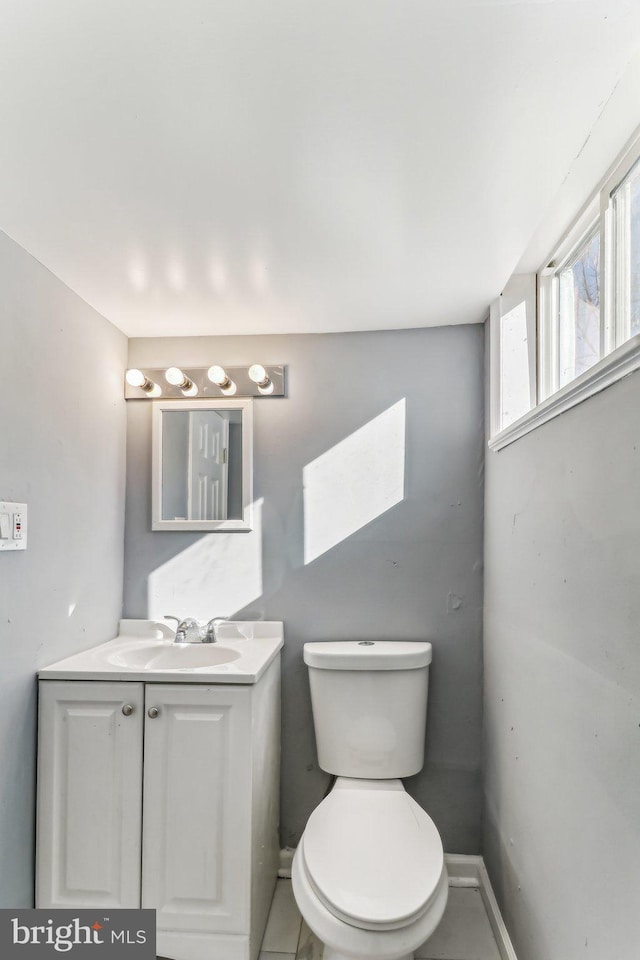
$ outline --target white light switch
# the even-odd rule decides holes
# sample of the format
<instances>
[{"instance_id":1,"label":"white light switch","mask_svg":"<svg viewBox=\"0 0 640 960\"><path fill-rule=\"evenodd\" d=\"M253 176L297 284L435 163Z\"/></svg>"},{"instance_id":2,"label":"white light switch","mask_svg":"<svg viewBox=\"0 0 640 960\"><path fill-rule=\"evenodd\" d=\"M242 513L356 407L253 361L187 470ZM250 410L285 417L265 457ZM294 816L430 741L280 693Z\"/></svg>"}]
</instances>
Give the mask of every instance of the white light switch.
<instances>
[{"instance_id":1,"label":"white light switch","mask_svg":"<svg viewBox=\"0 0 640 960\"><path fill-rule=\"evenodd\" d=\"M27 504L21 503L0 501L0 552L6 551L25 550L27 546Z\"/></svg>"}]
</instances>

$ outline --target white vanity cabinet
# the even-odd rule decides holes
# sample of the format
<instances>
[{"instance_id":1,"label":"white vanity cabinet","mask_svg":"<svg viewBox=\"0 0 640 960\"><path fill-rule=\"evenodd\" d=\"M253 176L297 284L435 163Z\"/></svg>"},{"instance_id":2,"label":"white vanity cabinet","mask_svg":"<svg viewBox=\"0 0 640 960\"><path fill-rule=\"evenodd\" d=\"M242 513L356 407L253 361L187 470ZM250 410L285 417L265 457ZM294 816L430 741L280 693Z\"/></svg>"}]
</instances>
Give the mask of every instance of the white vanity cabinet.
<instances>
[{"instance_id":1,"label":"white vanity cabinet","mask_svg":"<svg viewBox=\"0 0 640 960\"><path fill-rule=\"evenodd\" d=\"M139 906L140 881L144 683L41 681L39 687L38 801L36 906L52 908L92 907L125 908Z\"/></svg>"},{"instance_id":2,"label":"white vanity cabinet","mask_svg":"<svg viewBox=\"0 0 640 960\"><path fill-rule=\"evenodd\" d=\"M157 910L157 955L180 960L256 960L278 871L278 837L280 658L276 657L256 684L153 683L122 681L40 680L36 905L41 908L148 907Z\"/></svg>"}]
</instances>

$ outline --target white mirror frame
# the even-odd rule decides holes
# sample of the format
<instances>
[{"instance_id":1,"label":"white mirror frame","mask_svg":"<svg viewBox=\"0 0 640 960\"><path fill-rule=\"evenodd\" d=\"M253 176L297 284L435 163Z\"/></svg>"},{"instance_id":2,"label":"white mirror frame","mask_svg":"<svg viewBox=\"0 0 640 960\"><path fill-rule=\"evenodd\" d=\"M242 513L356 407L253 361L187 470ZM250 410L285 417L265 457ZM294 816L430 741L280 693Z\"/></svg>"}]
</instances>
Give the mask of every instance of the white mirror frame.
<instances>
[{"instance_id":1,"label":"white mirror frame","mask_svg":"<svg viewBox=\"0 0 640 960\"><path fill-rule=\"evenodd\" d=\"M167 531L246 532L253 528L253 401L249 399L224 399L190 401L186 400L153 401L152 428L152 531ZM242 518L216 521L168 520L162 518L162 414L166 411L177 411L208 410L242 410Z\"/></svg>"}]
</instances>

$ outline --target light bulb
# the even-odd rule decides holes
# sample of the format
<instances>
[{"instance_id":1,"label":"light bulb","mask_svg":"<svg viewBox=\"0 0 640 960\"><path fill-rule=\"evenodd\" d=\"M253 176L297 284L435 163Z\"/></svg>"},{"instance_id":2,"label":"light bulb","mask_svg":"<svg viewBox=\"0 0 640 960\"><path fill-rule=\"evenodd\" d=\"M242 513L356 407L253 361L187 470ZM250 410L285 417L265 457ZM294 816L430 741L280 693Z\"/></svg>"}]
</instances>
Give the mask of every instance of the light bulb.
<instances>
[{"instance_id":1,"label":"light bulb","mask_svg":"<svg viewBox=\"0 0 640 960\"><path fill-rule=\"evenodd\" d=\"M271 382L264 367L259 364L254 364L249 369L248 374L250 379L255 383L256 383L261 391L265 391L269 386Z\"/></svg>"},{"instance_id":2,"label":"light bulb","mask_svg":"<svg viewBox=\"0 0 640 960\"><path fill-rule=\"evenodd\" d=\"M225 387L229 385L230 380L225 371L224 368L218 365L213 365L208 370L207 375L209 380L216 385L220 387Z\"/></svg>"},{"instance_id":3,"label":"light bulb","mask_svg":"<svg viewBox=\"0 0 640 960\"><path fill-rule=\"evenodd\" d=\"M136 368L132 368L126 371L125 378L128 384L133 387L137 387L144 391L148 397L152 398L160 396L162 391L159 385L150 380L142 371Z\"/></svg>"},{"instance_id":4,"label":"light bulb","mask_svg":"<svg viewBox=\"0 0 640 960\"><path fill-rule=\"evenodd\" d=\"M274 384L269 378L266 386L258 385L258 389L261 395L271 395L274 391Z\"/></svg>"},{"instance_id":5,"label":"light bulb","mask_svg":"<svg viewBox=\"0 0 640 960\"><path fill-rule=\"evenodd\" d=\"M170 385L177 386L182 385L187 379L182 371L176 367L169 367L165 373L165 378Z\"/></svg>"},{"instance_id":6,"label":"light bulb","mask_svg":"<svg viewBox=\"0 0 640 960\"><path fill-rule=\"evenodd\" d=\"M169 384L179 388L184 396L190 397L197 395L198 391L197 385L180 369L176 367L169 367L165 373L165 378Z\"/></svg>"},{"instance_id":7,"label":"light bulb","mask_svg":"<svg viewBox=\"0 0 640 960\"><path fill-rule=\"evenodd\" d=\"M208 379L219 387L220 391L226 396L233 396L237 390L237 386L229 377L224 368L218 365L213 365L207 372Z\"/></svg>"},{"instance_id":8,"label":"light bulb","mask_svg":"<svg viewBox=\"0 0 640 960\"><path fill-rule=\"evenodd\" d=\"M253 382L257 383L264 382L267 378L266 370L262 365L258 364L253 364L249 369L248 373L249 377Z\"/></svg>"},{"instance_id":9,"label":"light bulb","mask_svg":"<svg viewBox=\"0 0 640 960\"><path fill-rule=\"evenodd\" d=\"M133 368L126 371L126 380L129 385L133 387L142 387L147 379L141 370Z\"/></svg>"}]
</instances>

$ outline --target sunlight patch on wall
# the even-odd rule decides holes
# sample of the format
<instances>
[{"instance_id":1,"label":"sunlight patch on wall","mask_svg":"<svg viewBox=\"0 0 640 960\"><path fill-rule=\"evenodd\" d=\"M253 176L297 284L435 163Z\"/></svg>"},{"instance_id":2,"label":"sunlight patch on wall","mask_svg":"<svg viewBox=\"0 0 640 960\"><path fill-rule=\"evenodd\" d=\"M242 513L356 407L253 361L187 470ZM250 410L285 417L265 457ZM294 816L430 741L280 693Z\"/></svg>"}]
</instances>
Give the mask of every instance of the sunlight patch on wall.
<instances>
[{"instance_id":1,"label":"sunlight patch on wall","mask_svg":"<svg viewBox=\"0 0 640 960\"><path fill-rule=\"evenodd\" d=\"M303 472L304 502L304 563L308 564L404 499L406 402L404 398L395 404L304 467Z\"/></svg>"},{"instance_id":2,"label":"sunlight patch on wall","mask_svg":"<svg viewBox=\"0 0 640 960\"><path fill-rule=\"evenodd\" d=\"M262 514L263 498L253 503L254 528L248 533L213 533L205 535L150 574L148 581L148 618L161 620L166 613L205 621L216 616L232 616L262 595Z\"/></svg>"}]
</instances>

